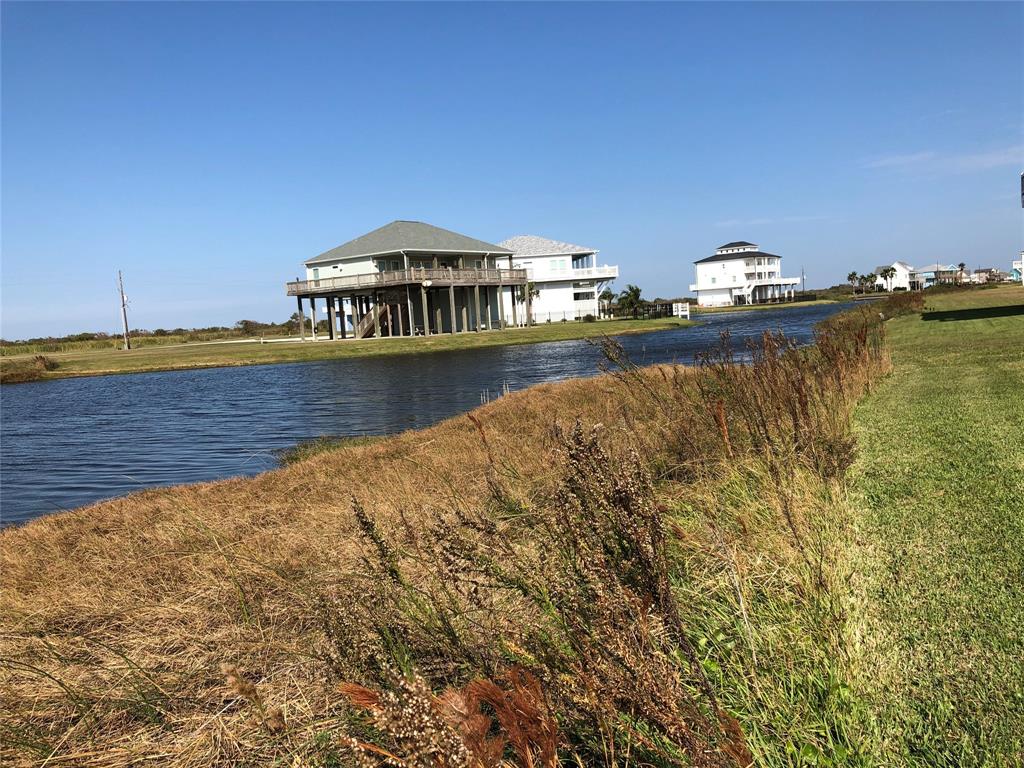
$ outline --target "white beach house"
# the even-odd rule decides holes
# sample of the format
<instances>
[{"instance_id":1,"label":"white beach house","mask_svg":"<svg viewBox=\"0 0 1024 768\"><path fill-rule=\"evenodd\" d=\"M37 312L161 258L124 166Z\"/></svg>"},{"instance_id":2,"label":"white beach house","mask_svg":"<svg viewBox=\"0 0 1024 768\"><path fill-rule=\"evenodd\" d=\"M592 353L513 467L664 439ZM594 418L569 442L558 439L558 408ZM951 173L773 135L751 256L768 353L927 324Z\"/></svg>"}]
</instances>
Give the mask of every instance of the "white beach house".
<instances>
[{"instance_id":1,"label":"white beach house","mask_svg":"<svg viewBox=\"0 0 1024 768\"><path fill-rule=\"evenodd\" d=\"M709 307L784 301L792 299L799 278L782 278L781 256L761 251L758 245L744 241L735 241L720 246L713 255L695 262L696 282L690 285L690 291L696 293L698 306Z\"/></svg>"},{"instance_id":2,"label":"white beach house","mask_svg":"<svg viewBox=\"0 0 1024 768\"><path fill-rule=\"evenodd\" d=\"M532 321L539 323L581 319L588 315L599 317L599 297L602 290L619 275L618 266L597 265L596 258L599 250L532 235L518 235L503 241L498 245L512 253L511 267L526 270L528 281L533 285L536 295L532 300Z\"/></svg>"},{"instance_id":3,"label":"white beach house","mask_svg":"<svg viewBox=\"0 0 1024 768\"><path fill-rule=\"evenodd\" d=\"M877 266L874 271L875 279L875 285L878 289L891 291L900 290L911 290L912 276L916 270L910 265L901 261L896 261L890 265ZM895 272L894 276L888 280L883 279L881 275L888 267L892 267Z\"/></svg>"}]
</instances>

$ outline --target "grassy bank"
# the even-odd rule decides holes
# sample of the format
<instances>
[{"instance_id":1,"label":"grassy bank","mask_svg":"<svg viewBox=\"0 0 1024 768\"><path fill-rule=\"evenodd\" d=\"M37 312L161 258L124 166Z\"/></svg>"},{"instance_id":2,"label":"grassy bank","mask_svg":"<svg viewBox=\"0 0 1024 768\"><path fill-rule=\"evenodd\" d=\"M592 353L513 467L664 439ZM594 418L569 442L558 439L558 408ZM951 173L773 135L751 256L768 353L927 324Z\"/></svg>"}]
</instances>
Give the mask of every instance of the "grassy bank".
<instances>
[{"instance_id":1,"label":"grassy bank","mask_svg":"<svg viewBox=\"0 0 1024 768\"><path fill-rule=\"evenodd\" d=\"M895 320L889 325L894 375L860 405L856 414L857 437L863 451L855 467L858 543L853 564L857 579L858 618L851 630L856 640L856 683L871 706L867 734L880 763L927 766L1024 765L1024 398L1024 287L929 294L925 314Z\"/></svg>"},{"instance_id":2,"label":"grassy bank","mask_svg":"<svg viewBox=\"0 0 1024 768\"><path fill-rule=\"evenodd\" d=\"M914 580L883 583L895 572L883 549L901 537L900 504L864 485L888 463L903 473L903 449L879 447L908 431L894 424L869 435L863 418L898 389L910 347L902 329L957 321L894 319L894 377L879 309L891 316L914 310L909 296L830 318L810 351L767 336L750 366L739 366L721 349L695 367L633 368L625 361L609 376L534 387L423 431L337 448L321 445L307 458L255 478L148 491L0 532L0 736L11 764L117 765L148 760L186 765L365 765L386 754L412 765L507 765L702 766L899 765L959 754L948 750L952 721L926 718L926 690L895 694L919 671L946 695L946 710L975 712L993 764L1013 764L1011 728L993 721L1000 712L1013 714L1014 591L1009 558L981 577L969 557L956 573L986 604L953 594L953 605L974 609L990 638L980 641L935 621L936 606L955 585L929 579L923 566ZM971 354L1004 349L981 331L964 341ZM994 647L1004 667L967 679ZM1010 545L979 539L977 546L1011 558ZM966 699L939 682L964 676ZM980 375L961 381L983 391L992 387ZM947 658L944 643L961 644L965 654ZM1006 539L1015 534L1009 514L998 529ZM850 495L849 469L857 453L854 492ZM955 299L964 310L978 293ZM962 554L950 541L942 557ZM943 521L960 512L940 506Z\"/></svg>"},{"instance_id":3,"label":"grassy bank","mask_svg":"<svg viewBox=\"0 0 1024 768\"><path fill-rule=\"evenodd\" d=\"M428 337L311 342L277 342L262 344L258 341L221 343L189 344L178 346L151 345L132 350L90 349L44 355L11 355L0 358L0 383L13 383L69 377L307 361L341 358L467 349L557 341L663 330L687 325L687 321L669 318L657 320L630 320L541 324L530 328L516 328L503 331L451 335L447 334Z\"/></svg>"}]
</instances>

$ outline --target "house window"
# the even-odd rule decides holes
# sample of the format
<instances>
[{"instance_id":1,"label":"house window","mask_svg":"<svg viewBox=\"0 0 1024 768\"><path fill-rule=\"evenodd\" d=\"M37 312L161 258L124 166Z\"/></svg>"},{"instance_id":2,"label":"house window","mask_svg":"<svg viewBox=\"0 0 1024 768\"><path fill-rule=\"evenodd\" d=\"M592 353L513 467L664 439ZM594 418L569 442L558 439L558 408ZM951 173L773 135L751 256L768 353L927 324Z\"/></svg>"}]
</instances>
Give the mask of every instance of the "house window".
<instances>
[{"instance_id":1,"label":"house window","mask_svg":"<svg viewBox=\"0 0 1024 768\"><path fill-rule=\"evenodd\" d=\"M711 277L711 283L714 284L716 283L716 279L715 277Z\"/></svg>"},{"instance_id":2,"label":"house window","mask_svg":"<svg viewBox=\"0 0 1024 768\"><path fill-rule=\"evenodd\" d=\"M592 291L584 291L580 292L574 292L574 301L587 301L595 299L595 293Z\"/></svg>"},{"instance_id":3,"label":"house window","mask_svg":"<svg viewBox=\"0 0 1024 768\"><path fill-rule=\"evenodd\" d=\"M319 280L319 268L313 268L312 272L313 274L313 280Z\"/></svg>"}]
</instances>

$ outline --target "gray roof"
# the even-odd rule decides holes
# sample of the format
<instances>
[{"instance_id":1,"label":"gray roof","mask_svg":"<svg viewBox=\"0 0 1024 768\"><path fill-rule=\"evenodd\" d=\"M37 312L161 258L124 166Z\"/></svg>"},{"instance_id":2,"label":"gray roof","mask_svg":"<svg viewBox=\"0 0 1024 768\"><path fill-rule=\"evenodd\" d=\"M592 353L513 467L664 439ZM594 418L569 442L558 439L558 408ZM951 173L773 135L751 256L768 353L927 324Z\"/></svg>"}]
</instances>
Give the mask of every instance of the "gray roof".
<instances>
[{"instance_id":1,"label":"gray roof","mask_svg":"<svg viewBox=\"0 0 1024 768\"><path fill-rule=\"evenodd\" d=\"M422 222L397 220L306 261L306 265L379 254L389 254L407 251L432 253L437 252L511 254L511 250Z\"/></svg>"},{"instance_id":2,"label":"gray roof","mask_svg":"<svg viewBox=\"0 0 1024 768\"><path fill-rule=\"evenodd\" d=\"M719 246L719 250L729 248L748 247L752 246L756 247L756 244L751 243L746 241L735 241Z\"/></svg>"},{"instance_id":3,"label":"gray roof","mask_svg":"<svg viewBox=\"0 0 1024 768\"><path fill-rule=\"evenodd\" d=\"M501 246L510 250L518 255L538 256L543 255L565 255L598 253L596 249L585 247L532 235L521 235L512 237L501 242Z\"/></svg>"},{"instance_id":4,"label":"gray roof","mask_svg":"<svg viewBox=\"0 0 1024 768\"><path fill-rule=\"evenodd\" d=\"M720 261L725 261L740 260L755 257L763 257L782 258L777 255L758 250L756 251L747 251L723 254L718 254L693 262L696 264L708 263Z\"/></svg>"}]
</instances>

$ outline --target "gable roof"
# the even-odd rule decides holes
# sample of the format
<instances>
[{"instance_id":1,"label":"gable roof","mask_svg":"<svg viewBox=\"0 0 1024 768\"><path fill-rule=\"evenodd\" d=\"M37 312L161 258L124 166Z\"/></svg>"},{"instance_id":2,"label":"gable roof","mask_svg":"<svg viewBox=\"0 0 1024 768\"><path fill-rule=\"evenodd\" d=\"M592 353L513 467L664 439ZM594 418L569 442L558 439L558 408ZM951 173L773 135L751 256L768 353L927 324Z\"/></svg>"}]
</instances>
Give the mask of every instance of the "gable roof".
<instances>
[{"instance_id":1,"label":"gable roof","mask_svg":"<svg viewBox=\"0 0 1024 768\"><path fill-rule=\"evenodd\" d=\"M894 267L899 266L908 271L913 272L914 268L910 265L905 262L901 261L896 261L889 265L879 266L875 267L874 272L875 275L880 275L881 272L891 266Z\"/></svg>"},{"instance_id":2,"label":"gable roof","mask_svg":"<svg viewBox=\"0 0 1024 768\"><path fill-rule=\"evenodd\" d=\"M695 261L694 264L699 264L723 261L743 260L754 257L763 257L782 258L777 255L757 250L755 251L746 251L733 253L717 254Z\"/></svg>"},{"instance_id":3,"label":"gable roof","mask_svg":"<svg viewBox=\"0 0 1024 768\"><path fill-rule=\"evenodd\" d=\"M719 250L729 248L748 247L752 246L756 247L756 244L751 243L746 241L735 241L722 245L718 247Z\"/></svg>"},{"instance_id":4,"label":"gable roof","mask_svg":"<svg viewBox=\"0 0 1024 768\"><path fill-rule=\"evenodd\" d=\"M596 249L584 247L533 235L519 235L506 239L499 244L518 255L538 256L543 255L555 255L586 254L597 253Z\"/></svg>"},{"instance_id":5,"label":"gable roof","mask_svg":"<svg viewBox=\"0 0 1024 768\"><path fill-rule=\"evenodd\" d=\"M422 222L397 220L306 261L306 265L370 255L397 253L403 251L473 253L492 253L507 254L511 252L505 248Z\"/></svg>"}]
</instances>

